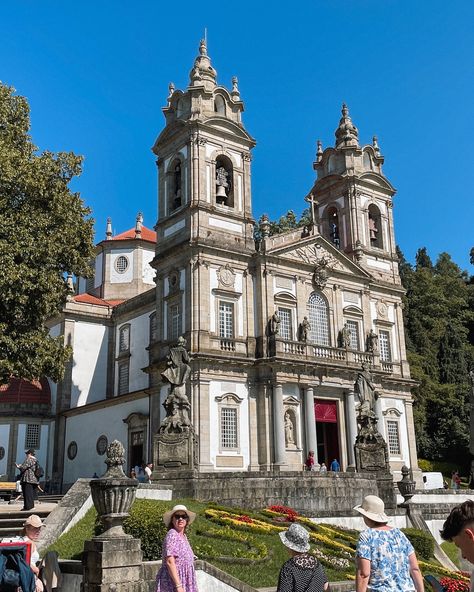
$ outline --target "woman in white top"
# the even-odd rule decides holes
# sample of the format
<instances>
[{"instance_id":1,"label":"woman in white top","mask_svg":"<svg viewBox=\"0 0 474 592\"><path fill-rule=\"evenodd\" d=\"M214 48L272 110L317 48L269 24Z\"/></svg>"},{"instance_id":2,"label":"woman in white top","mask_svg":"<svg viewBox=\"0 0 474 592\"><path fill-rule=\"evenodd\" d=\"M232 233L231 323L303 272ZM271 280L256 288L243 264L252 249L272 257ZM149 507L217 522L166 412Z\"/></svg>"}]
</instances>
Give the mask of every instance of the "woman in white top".
<instances>
[{"instance_id":1,"label":"woman in white top","mask_svg":"<svg viewBox=\"0 0 474 592\"><path fill-rule=\"evenodd\" d=\"M43 592L44 588L43 584L39 578L39 568L36 566L39 561L39 553L35 544L38 540L41 534L41 530L44 525L39 516L31 514L24 523L23 526L22 540L31 543L31 551L30 566L35 576L36 588L36 592Z\"/></svg>"}]
</instances>

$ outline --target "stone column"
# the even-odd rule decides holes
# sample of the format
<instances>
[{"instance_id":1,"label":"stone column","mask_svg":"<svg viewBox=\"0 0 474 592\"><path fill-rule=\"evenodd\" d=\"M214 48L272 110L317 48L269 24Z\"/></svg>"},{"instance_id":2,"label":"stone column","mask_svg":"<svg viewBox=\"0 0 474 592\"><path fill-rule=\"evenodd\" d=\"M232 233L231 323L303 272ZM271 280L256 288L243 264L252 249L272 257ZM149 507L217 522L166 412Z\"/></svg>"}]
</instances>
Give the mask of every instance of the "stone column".
<instances>
[{"instance_id":1,"label":"stone column","mask_svg":"<svg viewBox=\"0 0 474 592\"><path fill-rule=\"evenodd\" d=\"M286 464L285 444L284 421L283 392L282 384L275 384L273 387L273 419L274 451L274 465L282 465Z\"/></svg>"},{"instance_id":2,"label":"stone column","mask_svg":"<svg viewBox=\"0 0 474 592\"><path fill-rule=\"evenodd\" d=\"M355 395L354 391L349 391L346 396L345 404L345 408L347 420L347 444L349 465L355 465L354 445L357 437L357 424L355 406Z\"/></svg>"},{"instance_id":3,"label":"stone column","mask_svg":"<svg viewBox=\"0 0 474 592\"><path fill-rule=\"evenodd\" d=\"M311 385L306 388L304 394L305 424L306 441L307 449L307 453L311 450L313 450L315 455L315 462L319 462L318 458L317 443L316 422L314 404L314 387Z\"/></svg>"}]
</instances>

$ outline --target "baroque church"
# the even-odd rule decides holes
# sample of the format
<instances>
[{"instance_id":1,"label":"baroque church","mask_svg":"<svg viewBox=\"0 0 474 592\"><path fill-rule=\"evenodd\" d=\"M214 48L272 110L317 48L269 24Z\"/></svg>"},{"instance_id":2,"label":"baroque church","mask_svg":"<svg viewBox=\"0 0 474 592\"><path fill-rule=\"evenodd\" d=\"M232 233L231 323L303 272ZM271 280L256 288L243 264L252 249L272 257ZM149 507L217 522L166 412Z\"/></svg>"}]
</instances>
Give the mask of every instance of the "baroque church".
<instances>
[{"instance_id":1,"label":"baroque church","mask_svg":"<svg viewBox=\"0 0 474 592\"><path fill-rule=\"evenodd\" d=\"M133 228L114 237L109 219L104 240L96 245L94 278L79 279L61 314L49 322L50 331L74 349L61 383L14 381L0 388L0 473L12 478L26 448L35 448L40 462L57 489L66 489L78 478L103 473L106 445L117 437L125 446L128 468L145 461L153 461L153 438L163 421L168 387L161 378L170 348L183 335L189 352L191 372L186 389L197 442L195 464L198 472L302 470L308 452L312 449L318 462L329 464L336 457L344 470L354 470L358 399L354 385L363 365L369 369L376 393L375 411L379 431L387 443L390 468L397 481L403 464L418 472L412 408L411 381L406 355L402 310L403 291L398 271L392 209L395 189L381 171L384 160L375 137L370 145L361 145L358 132L344 104L333 147L317 147L314 184L300 201L309 203L312 221L304 227L271 236L269 220L263 215L257 223L252 214L251 155L255 142L241 121L244 107L235 77L230 91L219 84L203 41L184 91L169 87L164 126L153 147L158 169L158 218L154 231L146 227L140 214Z\"/></svg>"}]
</instances>

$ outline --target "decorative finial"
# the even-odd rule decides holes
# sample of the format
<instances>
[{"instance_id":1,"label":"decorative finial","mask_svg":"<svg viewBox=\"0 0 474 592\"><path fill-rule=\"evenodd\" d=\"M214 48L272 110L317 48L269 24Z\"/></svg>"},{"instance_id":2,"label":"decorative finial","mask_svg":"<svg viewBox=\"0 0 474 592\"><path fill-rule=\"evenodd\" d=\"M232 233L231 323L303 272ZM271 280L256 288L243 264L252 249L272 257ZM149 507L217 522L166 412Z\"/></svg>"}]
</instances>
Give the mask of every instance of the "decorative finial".
<instances>
[{"instance_id":1,"label":"decorative finial","mask_svg":"<svg viewBox=\"0 0 474 592\"><path fill-rule=\"evenodd\" d=\"M240 92L238 88L238 79L235 75L233 78L232 76L232 87L231 96L234 98L240 98Z\"/></svg>"},{"instance_id":2,"label":"decorative finial","mask_svg":"<svg viewBox=\"0 0 474 592\"><path fill-rule=\"evenodd\" d=\"M199 52L201 56L207 56L207 44L206 39L201 39L199 48Z\"/></svg>"},{"instance_id":3,"label":"decorative finial","mask_svg":"<svg viewBox=\"0 0 474 592\"><path fill-rule=\"evenodd\" d=\"M112 222L110 217L107 218L106 229L106 240L111 240L112 238Z\"/></svg>"},{"instance_id":4,"label":"decorative finial","mask_svg":"<svg viewBox=\"0 0 474 592\"><path fill-rule=\"evenodd\" d=\"M266 238L269 236L270 232L270 223L267 215L263 214L260 219L259 222L259 228L261 232L262 238Z\"/></svg>"},{"instance_id":5,"label":"decorative finial","mask_svg":"<svg viewBox=\"0 0 474 592\"><path fill-rule=\"evenodd\" d=\"M190 73L190 80L191 86L204 86L206 91L212 91L215 87L217 74L216 70L212 67L210 58L208 57L207 50L207 43L205 38L200 41L199 54L195 60L193 67Z\"/></svg>"},{"instance_id":6,"label":"decorative finial","mask_svg":"<svg viewBox=\"0 0 474 592\"><path fill-rule=\"evenodd\" d=\"M373 145L374 151L378 157L379 154L380 156L380 148L378 144L378 141L377 136L374 135L373 138Z\"/></svg>"},{"instance_id":7,"label":"decorative finial","mask_svg":"<svg viewBox=\"0 0 474 592\"><path fill-rule=\"evenodd\" d=\"M143 223L143 216L141 212L138 212L136 219L135 234L135 238L137 239L141 238L142 227Z\"/></svg>"},{"instance_id":8,"label":"decorative finial","mask_svg":"<svg viewBox=\"0 0 474 592\"><path fill-rule=\"evenodd\" d=\"M320 162L322 158L323 151L322 146L322 142L319 140L317 140L317 149L316 158L317 162Z\"/></svg>"},{"instance_id":9,"label":"decorative finial","mask_svg":"<svg viewBox=\"0 0 474 592\"><path fill-rule=\"evenodd\" d=\"M68 298L74 294L75 290L74 282L72 273L69 272L67 275L66 282L66 286L68 294Z\"/></svg>"},{"instance_id":10,"label":"decorative finial","mask_svg":"<svg viewBox=\"0 0 474 592\"><path fill-rule=\"evenodd\" d=\"M175 84L172 82L170 82L168 88L169 92L168 99L171 98L171 97L175 90Z\"/></svg>"},{"instance_id":11,"label":"decorative finial","mask_svg":"<svg viewBox=\"0 0 474 592\"><path fill-rule=\"evenodd\" d=\"M347 105L343 103L341 111L342 115L337 129L335 133L336 139L336 148L353 147L358 147L358 131L352 122Z\"/></svg>"}]
</instances>

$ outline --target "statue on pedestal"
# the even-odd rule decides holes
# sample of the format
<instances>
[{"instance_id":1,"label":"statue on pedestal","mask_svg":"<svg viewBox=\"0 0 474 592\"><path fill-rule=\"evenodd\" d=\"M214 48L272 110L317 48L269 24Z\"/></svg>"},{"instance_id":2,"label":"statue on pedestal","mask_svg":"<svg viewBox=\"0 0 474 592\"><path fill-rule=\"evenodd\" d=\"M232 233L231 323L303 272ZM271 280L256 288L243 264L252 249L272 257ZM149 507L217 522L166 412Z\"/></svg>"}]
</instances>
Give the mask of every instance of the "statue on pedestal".
<instances>
[{"instance_id":1,"label":"statue on pedestal","mask_svg":"<svg viewBox=\"0 0 474 592\"><path fill-rule=\"evenodd\" d=\"M311 328L310 322L309 321L307 317L305 316L299 327L299 340L302 342L307 342Z\"/></svg>"},{"instance_id":2,"label":"statue on pedestal","mask_svg":"<svg viewBox=\"0 0 474 592\"><path fill-rule=\"evenodd\" d=\"M366 345L366 351L374 354L378 352L378 336L376 332L372 329L371 329L367 336Z\"/></svg>"},{"instance_id":3,"label":"statue on pedestal","mask_svg":"<svg viewBox=\"0 0 474 592\"><path fill-rule=\"evenodd\" d=\"M186 349L186 340L180 335L175 346L170 347L169 353L167 357L167 368L161 373L162 381L170 384L168 395L163 404L167 414L160 427L160 432L171 433L177 433L189 430L190 424L190 405L189 400L186 394L186 383L189 378L191 370L189 363L189 355Z\"/></svg>"},{"instance_id":4,"label":"statue on pedestal","mask_svg":"<svg viewBox=\"0 0 474 592\"><path fill-rule=\"evenodd\" d=\"M348 325L349 324L345 323L339 333L339 344L341 348L345 348L346 349L350 348L351 344L351 330Z\"/></svg>"}]
</instances>

